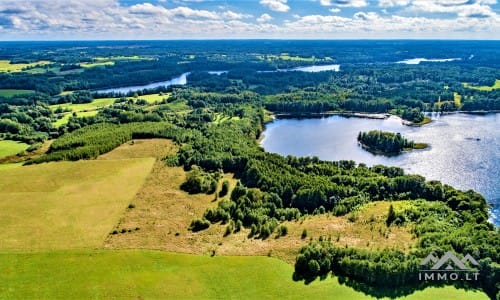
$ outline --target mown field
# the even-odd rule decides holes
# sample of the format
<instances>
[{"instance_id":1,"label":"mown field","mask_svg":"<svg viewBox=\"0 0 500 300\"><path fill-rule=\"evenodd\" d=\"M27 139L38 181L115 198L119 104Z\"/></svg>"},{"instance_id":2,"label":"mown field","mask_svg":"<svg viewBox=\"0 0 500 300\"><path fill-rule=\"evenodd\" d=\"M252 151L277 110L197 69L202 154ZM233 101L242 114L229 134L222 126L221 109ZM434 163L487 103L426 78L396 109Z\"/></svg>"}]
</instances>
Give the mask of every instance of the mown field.
<instances>
[{"instance_id":1,"label":"mown field","mask_svg":"<svg viewBox=\"0 0 500 300\"><path fill-rule=\"evenodd\" d=\"M7 156L14 155L25 150L29 147L29 145L25 143L9 140L0 140L0 158L3 157Z\"/></svg>"},{"instance_id":2,"label":"mown field","mask_svg":"<svg viewBox=\"0 0 500 300\"><path fill-rule=\"evenodd\" d=\"M118 221L121 214L131 201L138 188L142 185L154 162L152 158L126 160L62 162L11 168L0 168L0 228L0 249L22 250L89 248L100 247L106 237Z\"/></svg>"},{"instance_id":3,"label":"mown field","mask_svg":"<svg viewBox=\"0 0 500 300\"><path fill-rule=\"evenodd\" d=\"M54 251L38 253L0 253L0 281L7 284L0 285L0 298L5 299L351 299L374 299L339 283L336 278L318 279L308 285L292 280L293 267L277 259L265 257L215 257L162 252L146 250L121 250L117 251L95 250L73 250L69 251ZM443 288L430 288L419 291L403 299L486 299L485 295L471 291L456 290L453 286Z\"/></svg>"}]
</instances>

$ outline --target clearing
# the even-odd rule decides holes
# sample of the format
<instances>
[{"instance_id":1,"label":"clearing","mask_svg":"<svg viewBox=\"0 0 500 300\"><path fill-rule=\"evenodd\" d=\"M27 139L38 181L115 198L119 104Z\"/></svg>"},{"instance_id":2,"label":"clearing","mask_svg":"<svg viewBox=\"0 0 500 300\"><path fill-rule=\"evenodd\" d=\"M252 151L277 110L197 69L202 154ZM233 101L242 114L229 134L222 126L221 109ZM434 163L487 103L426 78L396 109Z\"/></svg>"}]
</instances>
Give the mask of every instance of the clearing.
<instances>
[{"instance_id":1,"label":"clearing","mask_svg":"<svg viewBox=\"0 0 500 300\"><path fill-rule=\"evenodd\" d=\"M491 86L472 86L467 83L462 83L465 88L467 88L482 91L491 91L495 89L500 89L500 79L496 79L495 83Z\"/></svg>"}]
</instances>

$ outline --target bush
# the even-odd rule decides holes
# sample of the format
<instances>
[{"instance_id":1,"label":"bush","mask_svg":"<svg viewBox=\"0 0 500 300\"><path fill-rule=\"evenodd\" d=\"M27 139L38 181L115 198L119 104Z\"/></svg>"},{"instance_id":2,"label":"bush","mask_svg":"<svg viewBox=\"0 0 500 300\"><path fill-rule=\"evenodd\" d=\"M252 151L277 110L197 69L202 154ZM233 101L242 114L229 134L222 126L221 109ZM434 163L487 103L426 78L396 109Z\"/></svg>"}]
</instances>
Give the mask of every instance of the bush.
<instances>
[{"instance_id":1,"label":"bush","mask_svg":"<svg viewBox=\"0 0 500 300\"><path fill-rule=\"evenodd\" d=\"M219 197L223 197L227 195L229 191L229 185L230 187L229 181L225 180L224 180L222 184L222 185L221 189L219 193Z\"/></svg>"},{"instance_id":2,"label":"bush","mask_svg":"<svg viewBox=\"0 0 500 300\"><path fill-rule=\"evenodd\" d=\"M205 219L196 219L191 222L189 229L190 230L194 232L200 231L206 229L210 226L210 222Z\"/></svg>"},{"instance_id":3,"label":"bush","mask_svg":"<svg viewBox=\"0 0 500 300\"><path fill-rule=\"evenodd\" d=\"M306 238L308 233L307 234L307 229L303 229L301 236L302 239L305 239Z\"/></svg>"}]
</instances>

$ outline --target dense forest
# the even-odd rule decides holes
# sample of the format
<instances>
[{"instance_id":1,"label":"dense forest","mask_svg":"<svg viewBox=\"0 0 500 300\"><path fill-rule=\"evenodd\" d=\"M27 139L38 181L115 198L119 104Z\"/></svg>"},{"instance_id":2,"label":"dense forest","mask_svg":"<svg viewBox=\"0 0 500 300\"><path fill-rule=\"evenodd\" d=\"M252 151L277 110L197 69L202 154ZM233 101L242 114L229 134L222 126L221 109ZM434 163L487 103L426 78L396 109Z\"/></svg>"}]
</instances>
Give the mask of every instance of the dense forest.
<instances>
[{"instance_id":1,"label":"dense forest","mask_svg":"<svg viewBox=\"0 0 500 300\"><path fill-rule=\"evenodd\" d=\"M401 153L404 149L412 149L415 147L415 143L406 139L399 133L394 134L394 133L377 130L366 132L360 132L357 138L358 142L367 150L375 153L392 154L397 154Z\"/></svg>"},{"instance_id":2,"label":"dense forest","mask_svg":"<svg viewBox=\"0 0 500 300\"><path fill-rule=\"evenodd\" d=\"M296 278L306 280L332 272L347 279L351 284L362 283L370 294L370 287L418 286L415 275L419 263L431 250L440 255L450 249L460 254L472 253L479 261L480 280L469 284L487 292L490 297L498 297L500 277L500 232L488 220L488 206L483 196L471 190L461 191L437 181L427 181L423 176L406 174L401 168L378 165L370 167L351 161L323 161L316 157L287 157L265 152L257 143L270 113L301 114L340 112L391 113L414 123L423 123L425 111L492 111L500 109L500 90L493 88L500 75L500 62L494 51L499 42L484 42L477 48L475 42L450 44L423 42L416 49L414 42L379 42L367 48L369 41L339 42L282 42L240 41L227 48L224 41L205 44L194 42L153 42L138 45L127 42L85 42L81 45L62 42L33 44L15 43L0 43L0 57L14 63L46 61L51 63L26 68L18 72L0 72L0 137L35 144L54 138L46 155L26 159L25 164L64 160L92 159L132 139L157 137L172 139L180 148L177 154L163 158L166 166L182 166L188 174L181 188L190 194L203 193L224 197L216 206L193 218L190 229L195 232L220 224L227 226L227 234L246 228L251 238L268 239L273 233L287 235L286 221L298 220L303 216L316 214L345 215L372 201L411 201L412 206L402 211L388 212L387 227L412 224L412 233L418 240L416 248L406 254L394 249L363 250L349 247L339 248L322 237L301 249L295 263ZM370 132L359 134L360 142L385 152L397 152L415 145L398 134ZM141 84L167 80L190 71L187 85L163 87L126 93L99 94L96 89ZM461 59L452 62L405 65L396 61L419 56L441 57L442 53ZM340 63L340 70L312 73L297 71L275 71L304 65ZM223 173L233 173L239 182L231 191L227 182L219 192L217 187ZM78 116L87 111L73 111L76 106L110 100L107 105L93 108L92 115ZM7 90L24 90L13 96L1 92ZM154 96L156 100L149 101L141 96ZM228 71L220 74L208 73L215 70ZM68 122L56 123L65 115ZM304 57L290 61L288 56Z\"/></svg>"}]
</instances>

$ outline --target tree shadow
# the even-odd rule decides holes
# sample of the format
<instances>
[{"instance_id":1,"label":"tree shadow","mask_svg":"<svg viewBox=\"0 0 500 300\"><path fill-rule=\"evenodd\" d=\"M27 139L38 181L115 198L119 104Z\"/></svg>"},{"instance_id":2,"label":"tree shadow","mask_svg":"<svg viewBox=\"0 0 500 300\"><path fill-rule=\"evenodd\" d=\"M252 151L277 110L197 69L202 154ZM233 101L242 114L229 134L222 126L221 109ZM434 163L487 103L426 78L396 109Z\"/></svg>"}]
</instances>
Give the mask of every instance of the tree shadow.
<instances>
[{"instance_id":1,"label":"tree shadow","mask_svg":"<svg viewBox=\"0 0 500 300\"><path fill-rule=\"evenodd\" d=\"M475 287L463 281L427 281L417 282L413 284L408 284L399 286L383 287L370 285L348 277L340 275L335 275L331 273L327 274L323 274L320 276L314 276L302 275L294 272L291 278L295 281L304 281L304 285L309 285L319 277L320 280L324 280L330 277L334 278L337 277L340 285L343 285L351 288L358 292L360 292L367 296L378 298L390 298L392 299L407 296L430 287L438 287L453 286L458 289L462 289L466 291L476 291L487 292L477 287ZM491 295L487 295L491 298Z\"/></svg>"}]
</instances>

